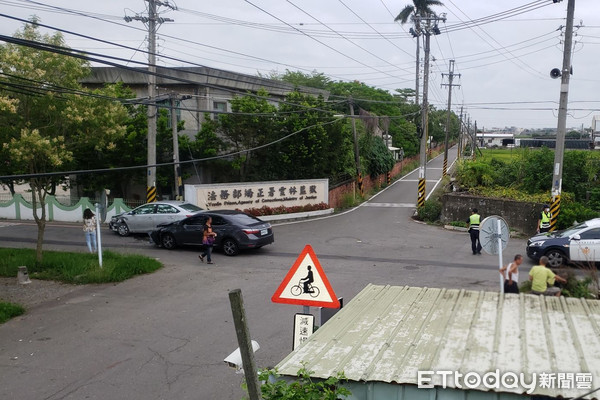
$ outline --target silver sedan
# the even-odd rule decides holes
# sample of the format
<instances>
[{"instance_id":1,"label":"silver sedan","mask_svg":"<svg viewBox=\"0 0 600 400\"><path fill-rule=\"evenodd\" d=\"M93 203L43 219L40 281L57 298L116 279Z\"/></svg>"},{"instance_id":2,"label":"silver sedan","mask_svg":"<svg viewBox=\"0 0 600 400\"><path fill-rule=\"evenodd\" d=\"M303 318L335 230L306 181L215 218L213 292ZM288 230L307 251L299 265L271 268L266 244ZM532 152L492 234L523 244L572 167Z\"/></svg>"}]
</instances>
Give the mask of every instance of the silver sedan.
<instances>
[{"instance_id":1,"label":"silver sedan","mask_svg":"<svg viewBox=\"0 0 600 400\"><path fill-rule=\"evenodd\" d=\"M155 229L158 224L175 222L190 216L203 209L193 204L181 201L163 201L144 204L128 212L119 214L112 217L108 228L122 236L126 236L132 233L146 233Z\"/></svg>"}]
</instances>

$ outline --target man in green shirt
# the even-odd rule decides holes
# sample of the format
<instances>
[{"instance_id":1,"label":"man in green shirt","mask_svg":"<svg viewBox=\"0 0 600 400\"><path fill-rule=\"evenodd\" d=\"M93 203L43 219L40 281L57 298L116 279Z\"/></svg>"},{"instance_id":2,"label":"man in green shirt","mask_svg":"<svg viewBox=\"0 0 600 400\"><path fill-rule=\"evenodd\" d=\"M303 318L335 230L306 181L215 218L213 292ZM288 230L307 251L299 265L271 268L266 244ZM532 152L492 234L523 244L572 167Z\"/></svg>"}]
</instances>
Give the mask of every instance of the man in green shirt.
<instances>
[{"instance_id":1,"label":"man in green shirt","mask_svg":"<svg viewBox=\"0 0 600 400\"><path fill-rule=\"evenodd\" d=\"M556 280L566 284L566 280L559 276L554 274L550 269L546 267L548 260L547 256L542 256L539 261L540 265L537 265L532 268L529 273L529 279L532 283L531 287L532 289L531 293L537 295L556 296L560 296L561 292L560 288L553 286L555 281Z\"/></svg>"}]
</instances>

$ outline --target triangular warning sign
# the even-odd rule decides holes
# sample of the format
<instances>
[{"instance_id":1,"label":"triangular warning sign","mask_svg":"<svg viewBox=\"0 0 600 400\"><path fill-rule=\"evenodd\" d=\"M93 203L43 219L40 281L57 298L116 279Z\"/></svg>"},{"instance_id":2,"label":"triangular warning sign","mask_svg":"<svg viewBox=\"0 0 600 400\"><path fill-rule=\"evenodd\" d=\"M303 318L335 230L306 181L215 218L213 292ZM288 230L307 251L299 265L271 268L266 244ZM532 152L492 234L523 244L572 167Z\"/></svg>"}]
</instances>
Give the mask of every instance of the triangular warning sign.
<instances>
[{"instance_id":1,"label":"triangular warning sign","mask_svg":"<svg viewBox=\"0 0 600 400\"><path fill-rule=\"evenodd\" d=\"M339 308L340 304L311 246L307 244L272 297L272 301L276 303L294 304L308 306L317 306L329 308ZM312 275L312 282L309 282Z\"/></svg>"}]
</instances>

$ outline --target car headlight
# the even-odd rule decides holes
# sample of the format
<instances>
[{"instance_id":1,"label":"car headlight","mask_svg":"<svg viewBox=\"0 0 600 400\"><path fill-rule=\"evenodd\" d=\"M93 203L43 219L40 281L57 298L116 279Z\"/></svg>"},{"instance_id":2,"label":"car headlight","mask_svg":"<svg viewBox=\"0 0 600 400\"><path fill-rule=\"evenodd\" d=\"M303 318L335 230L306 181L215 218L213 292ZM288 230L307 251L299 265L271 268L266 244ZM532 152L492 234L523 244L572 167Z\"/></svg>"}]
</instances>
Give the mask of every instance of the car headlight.
<instances>
[{"instance_id":1,"label":"car headlight","mask_svg":"<svg viewBox=\"0 0 600 400\"><path fill-rule=\"evenodd\" d=\"M542 246L545 242L546 241L536 241L538 242L534 242L530 244L530 247L538 247Z\"/></svg>"}]
</instances>

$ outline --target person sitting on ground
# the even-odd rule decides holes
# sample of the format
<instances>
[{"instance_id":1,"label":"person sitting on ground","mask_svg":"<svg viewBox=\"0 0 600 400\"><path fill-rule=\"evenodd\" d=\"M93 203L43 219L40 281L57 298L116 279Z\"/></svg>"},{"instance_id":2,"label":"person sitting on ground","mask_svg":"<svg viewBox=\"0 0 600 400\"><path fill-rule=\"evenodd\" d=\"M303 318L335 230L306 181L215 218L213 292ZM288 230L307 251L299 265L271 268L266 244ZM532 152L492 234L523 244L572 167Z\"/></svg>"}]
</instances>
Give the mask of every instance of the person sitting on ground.
<instances>
[{"instance_id":1,"label":"person sitting on ground","mask_svg":"<svg viewBox=\"0 0 600 400\"><path fill-rule=\"evenodd\" d=\"M531 293L536 295L555 296L560 296L561 292L560 288L553 286L556 280L563 283L568 282L563 278L555 274L547 267L548 257L542 256L539 261L540 265L537 265L532 268L529 273L529 280L532 282L531 287L532 288ZM548 285L552 285L549 288Z\"/></svg>"}]
</instances>

